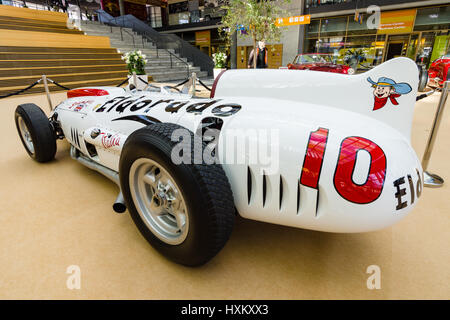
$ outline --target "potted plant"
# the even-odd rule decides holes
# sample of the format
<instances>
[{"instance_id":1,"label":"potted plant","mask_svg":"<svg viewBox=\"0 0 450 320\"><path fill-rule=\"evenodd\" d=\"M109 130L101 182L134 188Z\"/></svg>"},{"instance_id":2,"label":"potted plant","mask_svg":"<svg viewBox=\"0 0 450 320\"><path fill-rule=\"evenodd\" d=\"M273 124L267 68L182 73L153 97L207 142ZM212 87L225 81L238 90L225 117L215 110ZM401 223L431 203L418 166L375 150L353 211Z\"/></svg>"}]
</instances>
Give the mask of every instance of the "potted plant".
<instances>
[{"instance_id":1,"label":"potted plant","mask_svg":"<svg viewBox=\"0 0 450 320\"><path fill-rule=\"evenodd\" d=\"M358 68L358 66L367 60L365 52L361 49L355 49L353 50L349 49L345 54L344 58L344 62L348 65L354 70L356 71Z\"/></svg>"},{"instance_id":2,"label":"potted plant","mask_svg":"<svg viewBox=\"0 0 450 320\"><path fill-rule=\"evenodd\" d=\"M222 52L218 52L214 54L213 53L214 68L213 73L214 71L214 78L216 78L222 71L226 69L226 62L227 56Z\"/></svg>"},{"instance_id":3,"label":"potted plant","mask_svg":"<svg viewBox=\"0 0 450 320\"><path fill-rule=\"evenodd\" d=\"M127 64L128 72L129 84L133 84L136 88L141 90L145 88L146 84L148 81L148 77L145 72L145 66L147 62L146 57L147 56L140 51L134 51L128 52L123 55L122 58ZM136 75L136 83L134 83L134 78L133 73L137 74Z\"/></svg>"}]
</instances>

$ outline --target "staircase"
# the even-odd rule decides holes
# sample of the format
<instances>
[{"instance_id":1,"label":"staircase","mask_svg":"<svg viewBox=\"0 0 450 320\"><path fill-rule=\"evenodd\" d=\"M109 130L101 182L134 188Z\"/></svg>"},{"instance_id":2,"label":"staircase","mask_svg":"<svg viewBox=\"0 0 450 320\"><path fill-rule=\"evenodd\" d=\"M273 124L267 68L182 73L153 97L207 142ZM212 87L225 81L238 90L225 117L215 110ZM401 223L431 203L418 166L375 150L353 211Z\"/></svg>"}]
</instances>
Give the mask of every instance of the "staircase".
<instances>
[{"instance_id":1,"label":"staircase","mask_svg":"<svg viewBox=\"0 0 450 320\"><path fill-rule=\"evenodd\" d=\"M31 9L0 5L0 96L9 94L24 88L40 79L43 74L64 86L71 88L87 86L115 86L127 78L127 67L117 50L111 47L109 37L87 36L79 30L66 28L67 15L57 12L42 11ZM45 91L42 83L24 93L41 93ZM49 88L51 92L64 90L50 83Z\"/></svg>"},{"instance_id":2,"label":"staircase","mask_svg":"<svg viewBox=\"0 0 450 320\"><path fill-rule=\"evenodd\" d=\"M145 69L147 74L152 77L154 82L168 82L187 79L191 73L195 72L199 78L206 78L208 75L207 71L201 71L200 68L195 66L185 58L181 57L172 49L159 49L152 43L142 36L134 32L132 28L117 27L113 26L108 26L95 21L82 21L81 28L87 35L96 36L105 36L109 37L112 46L116 48L121 53L138 50L145 54L148 61Z\"/></svg>"}]
</instances>

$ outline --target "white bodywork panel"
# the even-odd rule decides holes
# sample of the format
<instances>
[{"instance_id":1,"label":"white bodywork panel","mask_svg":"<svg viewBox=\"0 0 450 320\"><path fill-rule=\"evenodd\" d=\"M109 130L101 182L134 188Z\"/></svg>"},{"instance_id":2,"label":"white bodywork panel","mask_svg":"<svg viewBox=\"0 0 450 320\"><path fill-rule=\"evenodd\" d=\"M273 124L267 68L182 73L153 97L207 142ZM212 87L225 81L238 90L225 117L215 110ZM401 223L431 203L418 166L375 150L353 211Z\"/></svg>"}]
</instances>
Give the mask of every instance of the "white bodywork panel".
<instances>
[{"instance_id":1,"label":"white bodywork panel","mask_svg":"<svg viewBox=\"0 0 450 320\"><path fill-rule=\"evenodd\" d=\"M123 143L132 132L154 122L176 123L194 132L198 131L203 119L213 117L223 121L218 142L218 156L231 185L237 210L244 218L309 229L334 232L361 232L375 230L391 225L406 216L416 204L422 189L422 168L410 143L411 126L418 81L418 71L414 61L399 57L363 74L353 76L322 72L289 70L242 70L225 72L216 83L213 99L195 99L183 94L171 93L138 92L133 94L117 88L103 88L111 94L107 96L70 98L55 109L65 136L72 145L89 157L87 143L95 147L96 153L91 159L117 172ZM253 151L272 150L278 155L269 165ZM240 150L238 145L232 143L238 137L252 147ZM376 90L383 92L387 88L394 88L386 98L375 97ZM228 156L236 154L238 161L231 161ZM92 131L100 132L94 139Z\"/></svg>"}]
</instances>

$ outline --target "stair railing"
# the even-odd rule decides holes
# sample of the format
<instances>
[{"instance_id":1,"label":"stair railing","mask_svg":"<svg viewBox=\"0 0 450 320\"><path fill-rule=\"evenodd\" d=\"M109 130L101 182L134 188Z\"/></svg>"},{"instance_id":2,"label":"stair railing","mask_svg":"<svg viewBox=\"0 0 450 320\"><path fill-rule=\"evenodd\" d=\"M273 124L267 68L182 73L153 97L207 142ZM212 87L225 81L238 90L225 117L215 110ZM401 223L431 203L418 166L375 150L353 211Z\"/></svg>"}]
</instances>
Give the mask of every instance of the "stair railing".
<instances>
[{"instance_id":1,"label":"stair railing","mask_svg":"<svg viewBox=\"0 0 450 320\"><path fill-rule=\"evenodd\" d=\"M123 32L127 33L128 34L132 37L133 44L133 48L136 48L134 35L128 31L121 27L120 26L121 41L123 41Z\"/></svg>"},{"instance_id":2,"label":"stair railing","mask_svg":"<svg viewBox=\"0 0 450 320\"><path fill-rule=\"evenodd\" d=\"M112 32L112 26L120 26L121 38L123 42L123 37L122 30L131 35L128 31L124 29L124 25L125 26L129 27L129 23L127 24L125 20L124 16L117 17L117 18L99 13L99 21L104 24L111 26L111 34ZM173 61L173 57L181 62L186 69L187 75L188 78L190 75L190 67L189 63L185 61L178 56L167 49L163 48L161 49L156 46L156 54L159 59L159 50L163 50L169 55L170 63L170 69L174 69ZM145 48L145 43L144 39L149 42L153 42L153 39L146 34L141 34L137 33L141 36L142 42L142 47ZM131 29L136 30L135 24L131 22ZM134 41L134 37L132 34L133 44L133 48L137 48Z\"/></svg>"},{"instance_id":3,"label":"stair railing","mask_svg":"<svg viewBox=\"0 0 450 320\"><path fill-rule=\"evenodd\" d=\"M173 34L161 34L142 21L131 15L127 15L114 18L103 10L97 10L99 21L105 24L128 28L132 28L134 32L144 37L149 41L155 44L157 51L157 58L159 55L159 50L164 50L172 57L183 62L189 69L189 64L176 55L169 51L169 49L173 49L180 55L187 58L187 60L192 62L196 65L200 66L201 69L208 72L208 75L212 75L214 64L212 60L209 56L187 42Z\"/></svg>"}]
</instances>

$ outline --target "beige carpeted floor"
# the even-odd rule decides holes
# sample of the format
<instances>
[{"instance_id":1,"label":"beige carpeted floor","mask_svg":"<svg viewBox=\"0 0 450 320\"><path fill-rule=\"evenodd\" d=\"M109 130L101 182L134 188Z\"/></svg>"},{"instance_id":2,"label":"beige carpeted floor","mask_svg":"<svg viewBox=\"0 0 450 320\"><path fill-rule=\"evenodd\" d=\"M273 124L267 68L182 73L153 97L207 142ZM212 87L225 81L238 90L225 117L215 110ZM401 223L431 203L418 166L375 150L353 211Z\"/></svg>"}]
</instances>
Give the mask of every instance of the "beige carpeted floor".
<instances>
[{"instance_id":1,"label":"beige carpeted floor","mask_svg":"<svg viewBox=\"0 0 450 320\"><path fill-rule=\"evenodd\" d=\"M0 299L97 299L330 299L383 299L450 298L450 191L450 147L450 110L445 113L429 169L447 179L447 184L441 189L425 189L416 210L404 220L393 227L382 231L364 234L329 234L260 223L239 218L229 242L215 259L203 267L192 269L173 264L155 252L139 234L128 213L120 215L113 212L111 206L117 194L117 187L105 178L70 159L66 142L59 142L55 161L47 164L34 163L26 154L17 135L13 115L17 103L34 102L49 110L45 97L35 95L0 100L0 148ZM417 104L413 128L413 145L421 158L439 97L435 94ZM366 270L369 265L381 266L381 290L369 290L366 285L367 277ZM80 266L81 273L81 290L69 290L66 285L68 275L65 270L72 265ZM64 94L53 94L54 103L65 98Z\"/></svg>"}]
</instances>

